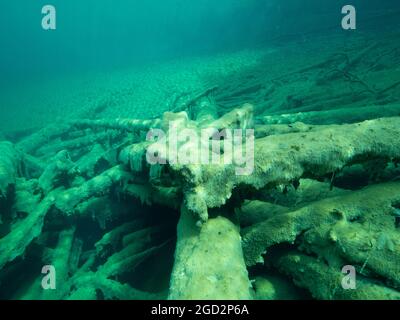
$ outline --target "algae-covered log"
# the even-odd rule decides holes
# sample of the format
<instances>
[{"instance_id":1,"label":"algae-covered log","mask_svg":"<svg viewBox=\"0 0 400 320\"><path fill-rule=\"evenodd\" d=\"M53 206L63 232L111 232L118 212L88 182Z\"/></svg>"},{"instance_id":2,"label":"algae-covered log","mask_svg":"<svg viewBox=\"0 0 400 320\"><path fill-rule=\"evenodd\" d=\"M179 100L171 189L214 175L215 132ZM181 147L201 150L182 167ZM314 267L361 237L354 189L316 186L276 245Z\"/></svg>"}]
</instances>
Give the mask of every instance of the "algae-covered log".
<instances>
[{"instance_id":1,"label":"algae-covered log","mask_svg":"<svg viewBox=\"0 0 400 320\"><path fill-rule=\"evenodd\" d=\"M253 127L253 106L250 104L246 104L241 107L234 109L228 113L224 114L222 117L207 124L204 124L203 127L209 127L221 130L222 129L231 129L235 128L240 129L247 129Z\"/></svg>"},{"instance_id":2,"label":"algae-covered log","mask_svg":"<svg viewBox=\"0 0 400 320\"><path fill-rule=\"evenodd\" d=\"M238 186L246 186L258 189L263 187L289 183L304 177L322 177L328 174L332 174L347 165L362 162L373 159L391 159L400 157L400 118L395 117L366 121L361 123L337 126L312 132L296 133L266 137L255 141L254 154L254 171L249 176L237 175L235 165L220 165L186 166L183 171L181 166L171 167L179 173L182 169L182 178L188 186L185 192L185 198L188 208L202 219L207 219L207 208L214 208L223 205L231 196L233 189Z\"/></svg>"},{"instance_id":3,"label":"algae-covered log","mask_svg":"<svg viewBox=\"0 0 400 320\"><path fill-rule=\"evenodd\" d=\"M119 131L113 130L109 130L102 132L89 134L84 136L69 140L63 141L56 141L50 144L45 144L36 150L36 154L40 156L51 156L57 154L59 151L64 150L72 151L73 150L79 150L83 148L88 148L94 144L99 143L104 143L109 144L116 139L120 138L121 134Z\"/></svg>"},{"instance_id":4,"label":"algae-covered log","mask_svg":"<svg viewBox=\"0 0 400 320\"><path fill-rule=\"evenodd\" d=\"M283 213L243 230L243 249L247 265L253 265L263 261L263 253L268 260L268 250L273 246L284 243L295 244L296 240L302 249L313 253L338 266L344 261L359 265L361 273L365 268L389 280L396 288L400 284L400 275L398 267L400 260L399 248L400 238L396 229L393 204L400 202L400 183L388 183L369 187L346 195L321 200L293 212ZM383 228L386 235L381 235Z\"/></svg>"},{"instance_id":5,"label":"algae-covered log","mask_svg":"<svg viewBox=\"0 0 400 320\"><path fill-rule=\"evenodd\" d=\"M105 149L103 148L101 144L95 144L87 154L86 154L76 161L76 167L79 172L82 176L89 177L93 177L95 173L97 165L101 165L99 163L103 160L103 158L106 163L105 156L107 153Z\"/></svg>"},{"instance_id":6,"label":"algae-covered log","mask_svg":"<svg viewBox=\"0 0 400 320\"><path fill-rule=\"evenodd\" d=\"M257 200L252 200L250 201L246 200L241 207L235 210L239 217L240 225L243 227L247 227L264 221L277 215L291 211L288 207L281 206L279 205L261 201Z\"/></svg>"},{"instance_id":7,"label":"algae-covered log","mask_svg":"<svg viewBox=\"0 0 400 320\"><path fill-rule=\"evenodd\" d=\"M6 263L12 261L23 254L27 246L36 238L41 234L45 216L55 201L53 194L49 194L32 210L26 218L17 222L12 226L12 230L5 236L0 239L0 271Z\"/></svg>"},{"instance_id":8,"label":"algae-covered log","mask_svg":"<svg viewBox=\"0 0 400 320\"><path fill-rule=\"evenodd\" d=\"M136 173L144 171L145 161L145 157L147 148L150 144L148 141L136 143L124 148L119 154L118 158L120 162L127 166L132 172Z\"/></svg>"},{"instance_id":9,"label":"algae-covered log","mask_svg":"<svg viewBox=\"0 0 400 320\"><path fill-rule=\"evenodd\" d=\"M26 172L26 178L36 178L41 176L46 167L46 163L39 159L29 154L25 153L24 152L22 156L23 158L23 162Z\"/></svg>"},{"instance_id":10,"label":"algae-covered log","mask_svg":"<svg viewBox=\"0 0 400 320\"><path fill-rule=\"evenodd\" d=\"M58 193L56 201L56 207L64 213L67 214L72 214L76 208L77 205L93 197L97 197L109 193L113 187L123 183L127 179L129 179L129 174L120 166L116 166L107 170L101 174L83 183L82 185L65 190Z\"/></svg>"},{"instance_id":11,"label":"algae-covered log","mask_svg":"<svg viewBox=\"0 0 400 320\"><path fill-rule=\"evenodd\" d=\"M107 259L107 260L103 265L99 267L98 271L103 277L107 278L128 272L133 272L137 266L160 250L164 247L165 243L157 246L151 247L149 249L143 250L143 249L151 240L146 243L146 242L146 240L140 240L144 242L143 244L137 243L131 243L125 247L120 251L115 253Z\"/></svg>"},{"instance_id":12,"label":"algae-covered log","mask_svg":"<svg viewBox=\"0 0 400 320\"><path fill-rule=\"evenodd\" d=\"M30 153L34 152L35 150L44 145L55 139L59 138L64 135L67 135L71 128L70 124L62 123L58 122L58 123L53 124L43 128L42 129L18 142L17 147L25 152Z\"/></svg>"},{"instance_id":13,"label":"algae-covered log","mask_svg":"<svg viewBox=\"0 0 400 320\"><path fill-rule=\"evenodd\" d=\"M139 290L133 288L127 284L123 284L115 280L105 278L101 274L90 272L81 275L74 283L77 289L66 299L71 300L82 300L97 299L97 290L100 290L105 300L157 300L164 297L160 294L146 292Z\"/></svg>"},{"instance_id":14,"label":"algae-covered log","mask_svg":"<svg viewBox=\"0 0 400 320\"><path fill-rule=\"evenodd\" d=\"M143 185L135 184L129 184L123 188L122 192L127 195L131 196L141 201L141 203L150 205L155 204L161 205L168 208L177 209L179 208L181 199L181 192L178 188L174 187L166 187L154 186L150 184Z\"/></svg>"},{"instance_id":15,"label":"algae-covered log","mask_svg":"<svg viewBox=\"0 0 400 320\"><path fill-rule=\"evenodd\" d=\"M255 138L261 138L273 135L304 132L316 131L328 127L325 125L314 125L306 124L302 122L296 122L288 124L259 124L255 125Z\"/></svg>"},{"instance_id":16,"label":"algae-covered log","mask_svg":"<svg viewBox=\"0 0 400 320\"><path fill-rule=\"evenodd\" d=\"M258 192L258 199L286 207L300 207L326 198L344 195L352 191L344 189L333 187L332 182L334 175L328 178L329 182L322 182L311 179L301 179L289 185L279 185L273 189L266 187Z\"/></svg>"},{"instance_id":17,"label":"algae-covered log","mask_svg":"<svg viewBox=\"0 0 400 320\"><path fill-rule=\"evenodd\" d=\"M345 261L358 267L358 272L363 275L371 277L384 279L385 284L394 288L400 289L400 238L398 230L395 227L394 217L390 215L393 208L387 206L382 212L382 217L376 216L368 221L368 217L361 217L366 223L338 223L331 226L324 225L319 228L314 228L305 233L300 248L306 251L315 253L333 263L337 263L337 261ZM380 210L376 208L370 208L373 210Z\"/></svg>"},{"instance_id":18,"label":"algae-covered log","mask_svg":"<svg viewBox=\"0 0 400 320\"><path fill-rule=\"evenodd\" d=\"M74 252L73 248L74 242L75 227L70 228L62 231L59 235L57 245L55 249L49 249L43 260L44 265L53 265L56 272L57 286L56 290L39 290L42 294L41 299L49 300L49 299L53 300L62 299L69 293L70 289L68 283L69 278L72 271L70 261Z\"/></svg>"},{"instance_id":19,"label":"algae-covered log","mask_svg":"<svg viewBox=\"0 0 400 320\"><path fill-rule=\"evenodd\" d=\"M74 174L73 170L74 164L71 160L66 150L59 152L51 161L42 174L39 179L39 186L46 192L69 183L70 176Z\"/></svg>"},{"instance_id":20,"label":"algae-covered log","mask_svg":"<svg viewBox=\"0 0 400 320\"><path fill-rule=\"evenodd\" d=\"M127 119L101 119L97 120L83 119L81 120L75 120L70 122L70 125L76 128L81 129L108 129L128 131L138 132L141 130L148 130L151 128L157 128L160 124L160 119L149 120Z\"/></svg>"},{"instance_id":21,"label":"algae-covered log","mask_svg":"<svg viewBox=\"0 0 400 320\"><path fill-rule=\"evenodd\" d=\"M290 252L274 259L273 263L277 268L294 280L295 284L310 291L313 297L317 299L328 300L400 300L400 292L369 280L360 277L356 279L356 290L343 289L342 282L344 275L341 271L341 268L334 268L330 267L320 260L310 257L298 252Z\"/></svg>"},{"instance_id":22,"label":"algae-covered log","mask_svg":"<svg viewBox=\"0 0 400 320\"><path fill-rule=\"evenodd\" d=\"M290 124L298 122L302 122L308 124L326 124L324 125L335 124L352 123L384 117L394 117L400 115L400 104L395 104L381 105L352 108L345 108L326 111L318 111L302 112L290 114L281 114L264 116L261 119L264 124Z\"/></svg>"},{"instance_id":23,"label":"algae-covered log","mask_svg":"<svg viewBox=\"0 0 400 320\"><path fill-rule=\"evenodd\" d=\"M95 244L96 253L99 257L104 258L110 255L110 252L114 252L118 248L122 246L122 240L124 236L128 234L138 230L145 227L145 221L142 219L137 219L127 223L123 224L116 228L104 234L102 238Z\"/></svg>"},{"instance_id":24,"label":"algae-covered log","mask_svg":"<svg viewBox=\"0 0 400 320\"><path fill-rule=\"evenodd\" d=\"M240 233L237 226L228 219L221 216L210 219L199 229L190 213L183 209L178 227L178 236L174 266L170 286L169 299L248 299L252 298L250 289L251 287L242 254Z\"/></svg>"},{"instance_id":25,"label":"algae-covered log","mask_svg":"<svg viewBox=\"0 0 400 320\"><path fill-rule=\"evenodd\" d=\"M295 286L291 280L282 275L280 275L275 272L274 274L269 274L264 272L254 277L256 278L252 281L255 293L255 300L300 300L304 299L304 296L302 290Z\"/></svg>"},{"instance_id":26,"label":"algae-covered log","mask_svg":"<svg viewBox=\"0 0 400 320\"><path fill-rule=\"evenodd\" d=\"M18 167L20 162L20 158L12 143L4 141L5 142L0 142L0 200L7 197L10 191L10 189L15 183L17 177Z\"/></svg>"},{"instance_id":27,"label":"algae-covered log","mask_svg":"<svg viewBox=\"0 0 400 320\"><path fill-rule=\"evenodd\" d=\"M213 99L208 96L204 96L192 107L191 108L192 119L194 119L199 123L208 123L213 120L217 118L218 110L217 105L214 99Z\"/></svg>"},{"instance_id":28,"label":"algae-covered log","mask_svg":"<svg viewBox=\"0 0 400 320\"><path fill-rule=\"evenodd\" d=\"M175 106L187 110L179 113L168 112L160 119L141 120L121 119L75 120L59 127L53 125L17 143L18 152L9 142L0 142L0 198L9 195L0 241L0 269L10 276L26 262L18 258L26 254L26 261L55 265L59 282L57 292L41 292L39 275L27 290L26 283L17 296L47 299L149 299L163 298L176 299L257 299L297 298L307 290L316 299L399 299L400 277L400 242L398 227L400 200L400 182L385 183L398 174L397 166L400 160L400 118L386 118L345 125L333 125L326 117L317 126L302 123L271 125L277 118L263 118L266 124L254 126L253 105L246 104L219 117L217 104L208 92L180 99ZM173 163L169 154L163 154L168 165L148 165L145 155L151 141L143 141L145 131L152 128L181 131L190 128L197 134L203 129L250 129L255 129L254 161L254 169L250 175L237 175L237 165L224 163L224 158L239 153L236 149L230 151L221 140L222 160L219 164L191 164ZM372 166L374 172L385 173L367 183L381 183L358 190L347 189L344 182L353 171L366 175ZM341 267L346 264L355 265L359 279L359 290L355 292L340 290ZM155 290L162 293L151 293L155 282L139 280L145 269L157 270L149 259L157 259L164 270L173 270ZM175 216L180 208L181 214L177 229L177 242L174 260L169 250L175 238ZM349 117L349 122L374 116L375 107L365 107L366 115ZM292 118L313 123L317 114L310 114L306 118ZM195 151L212 151L209 145L202 143ZM382 115L390 114L397 106L387 105ZM335 187L335 177L340 177L340 187ZM249 278L255 279L254 293ZM165 217L159 214L156 210L165 210ZM167 138L167 146L174 141Z\"/></svg>"}]
</instances>

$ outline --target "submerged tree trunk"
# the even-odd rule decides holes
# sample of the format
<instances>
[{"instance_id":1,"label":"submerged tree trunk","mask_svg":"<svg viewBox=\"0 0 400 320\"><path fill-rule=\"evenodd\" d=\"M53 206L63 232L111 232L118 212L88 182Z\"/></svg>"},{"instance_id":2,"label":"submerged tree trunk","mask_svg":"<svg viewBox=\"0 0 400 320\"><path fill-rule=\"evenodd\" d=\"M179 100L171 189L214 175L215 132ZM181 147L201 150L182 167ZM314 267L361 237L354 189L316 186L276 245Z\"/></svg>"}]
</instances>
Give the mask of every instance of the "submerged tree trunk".
<instances>
[{"instance_id":1,"label":"submerged tree trunk","mask_svg":"<svg viewBox=\"0 0 400 320\"><path fill-rule=\"evenodd\" d=\"M207 299L216 300L225 299L229 300L252 299L251 287L242 252L239 228L230 220L221 216L211 218L199 228L196 224L193 215L183 208L178 226L178 235L174 266L170 284L169 299Z\"/></svg>"}]
</instances>

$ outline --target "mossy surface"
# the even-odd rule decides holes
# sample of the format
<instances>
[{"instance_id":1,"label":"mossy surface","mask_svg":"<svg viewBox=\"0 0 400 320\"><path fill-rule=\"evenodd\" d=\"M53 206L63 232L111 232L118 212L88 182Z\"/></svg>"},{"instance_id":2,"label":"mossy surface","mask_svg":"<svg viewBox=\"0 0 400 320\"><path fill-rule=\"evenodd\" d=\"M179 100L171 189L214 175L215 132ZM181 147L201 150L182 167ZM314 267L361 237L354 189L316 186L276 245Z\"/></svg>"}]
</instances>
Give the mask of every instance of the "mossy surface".
<instances>
[{"instance_id":1,"label":"mossy surface","mask_svg":"<svg viewBox=\"0 0 400 320\"><path fill-rule=\"evenodd\" d=\"M75 83L79 91L70 90L73 81L47 84L71 92L63 98L42 96L29 101L34 109L54 103L63 107L51 122L41 113L8 121L13 113L0 118L4 125L0 139L0 299L355 299L400 299L400 130L398 33L379 36L358 34L350 41L337 36L321 38L318 44L305 42L182 61L134 71L116 72L110 79L101 75ZM151 143L145 139L150 129L202 132L206 128L254 130L254 171L249 175L237 175L234 164L189 164L172 162L164 153L166 164L150 165L145 156ZM54 266L57 273L57 289L43 290L41 268L46 265ZM344 290L342 267L351 265L357 273L357 290ZM236 153L217 140L223 160ZM202 144L197 148L193 142L188 149L197 154L211 147ZM163 151L161 144L155 144L154 151ZM14 99L8 98L10 110Z\"/></svg>"}]
</instances>

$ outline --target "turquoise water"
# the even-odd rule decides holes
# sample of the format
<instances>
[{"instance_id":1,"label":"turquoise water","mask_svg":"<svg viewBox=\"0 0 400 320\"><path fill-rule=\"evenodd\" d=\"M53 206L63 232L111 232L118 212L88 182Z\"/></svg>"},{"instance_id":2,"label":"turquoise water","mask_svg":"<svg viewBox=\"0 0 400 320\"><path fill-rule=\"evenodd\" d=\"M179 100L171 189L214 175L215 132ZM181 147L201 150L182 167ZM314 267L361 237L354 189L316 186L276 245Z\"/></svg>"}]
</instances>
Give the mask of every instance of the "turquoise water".
<instances>
[{"instance_id":1,"label":"turquoise water","mask_svg":"<svg viewBox=\"0 0 400 320\"><path fill-rule=\"evenodd\" d=\"M41 26L43 1L14 1L2 7L0 23L0 31L2 47L0 65L2 93L0 97L0 122L4 129L23 130L41 126L47 121L69 116L87 107L86 100L98 98L105 90L113 91L114 83L121 81L130 82L134 74L145 68L164 63L171 66L171 72L166 73L156 67L151 69L161 77L152 80L146 86L158 85L162 81L171 79L171 74L182 69L195 75L171 80L173 84L180 80L190 87L197 72L204 83L202 70L210 64L210 69L215 68L217 76L221 68L227 69L236 64L235 73L242 66L240 61L232 61L225 65L215 66L208 62L219 54L233 54L247 50L253 51L272 46L284 46L298 42L313 43L324 51L325 44L318 45L319 36L340 35L344 41L357 35L370 33L372 37L378 38L380 33L392 29L398 22L397 16L398 4L394 1L353 1L357 11L358 30L344 33L341 27L341 9L346 1L327 1L322 5L315 1L300 1L292 0L284 4L274 0L262 1L256 0L246 1L224 0L216 4L210 0L201 0L191 3L176 0L143 2L131 1L57 1L52 2L56 9L57 30L44 31ZM154 116L165 110L157 100L138 104L137 109L157 109L147 114L142 110L128 114L123 102L115 102L125 111L114 115L137 117ZM242 55L241 60L247 60L245 65L256 63L253 56ZM160 100L165 101L165 95L171 96L171 90L158 89L154 91L166 91ZM303 48L298 46L299 63L303 62ZM204 58L202 62L192 64L187 60ZM121 71L131 78L121 79ZM78 97L79 102L72 100L71 95ZM34 112L38 120L29 117ZM101 100L114 99L107 96ZM175 66L183 61L185 65ZM143 77L138 77L141 84ZM146 92L138 95L147 96Z\"/></svg>"},{"instance_id":2,"label":"turquoise water","mask_svg":"<svg viewBox=\"0 0 400 320\"><path fill-rule=\"evenodd\" d=\"M16 0L0 4L0 299L225 299L398 299L400 295L399 248L400 168L400 123L400 4L398 0L305 1L295 0L152 0L52 0L48 2ZM254 176L241 180L230 175L229 168L150 166L143 158L145 133L153 127L166 129L168 120L198 130L209 125L254 129L257 149ZM361 290L351 294L338 284L343 264L353 265L362 280ZM47 291L41 286L43 265L56 267L58 289ZM56 30L43 30L41 9L48 3L56 9ZM349 4L356 8L356 30L342 29L342 7Z\"/></svg>"},{"instance_id":3,"label":"turquoise water","mask_svg":"<svg viewBox=\"0 0 400 320\"><path fill-rule=\"evenodd\" d=\"M0 26L2 47L1 71L3 75L2 81L5 77L21 81L32 76L54 76L74 71L97 70L106 70L112 67L121 67L208 53L245 48L250 48L282 35L298 35L324 31L333 32L340 31L341 9L347 1L327 1L323 4L313 1L301 1L291 0L283 4L279 1L269 0L262 1L256 0L241 1L233 0L222 0L217 3L210 0L200 0L190 3L180 0L152 1L104 0L70 1L54 0L51 4L57 8L57 30L53 32L44 32L41 27L41 8L45 3L41 1L24 1L19 0L2 5ZM352 2L359 11L360 28L380 29L384 26L385 18L378 24L368 24L368 19L378 12L396 9L396 1L363 1L357 0Z\"/></svg>"}]
</instances>

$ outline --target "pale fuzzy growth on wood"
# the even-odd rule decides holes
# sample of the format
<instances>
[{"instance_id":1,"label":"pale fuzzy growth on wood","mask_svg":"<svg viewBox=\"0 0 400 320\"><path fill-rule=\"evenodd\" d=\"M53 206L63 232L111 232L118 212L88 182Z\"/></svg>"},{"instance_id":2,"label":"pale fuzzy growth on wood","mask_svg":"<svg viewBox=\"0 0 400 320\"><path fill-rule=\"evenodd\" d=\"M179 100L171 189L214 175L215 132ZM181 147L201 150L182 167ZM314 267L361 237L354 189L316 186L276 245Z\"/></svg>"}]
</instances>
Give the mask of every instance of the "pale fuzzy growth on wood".
<instances>
[{"instance_id":1,"label":"pale fuzzy growth on wood","mask_svg":"<svg viewBox=\"0 0 400 320\"><path fill-rule=\"evenodd\" d=\"M224 205L231 195L234 188L239 185L245 185L258 189L268 186L283 184L305 177L316 177L331 174L342 169L347 165L374 159L398 159L400 152L400 118L384 118L355 124L343 125L339 127L327 128L313 132L295 133L268 137L255 140L255 165L254 172L248 176L237 176L233 165L223 166L205 166L198 170L195 166L188 167L183 178L188 184L195 185L185 195L188 206L198 216L204 217L206 208L212 208ZM206 194L199 195L199 190Z\"/></svg>"},{"instance_id":2,"label":"pale fuzzy growth on wood","mask_svg":"<svg viewBox=\"0 0 400 320\"><path fill-rule=\"evenodd\" d=\"M321 293L316 286L306 286L293 270L275 266L284 273L291 272L295 285L308 289L315 298L396 296L395 290L400 282L396 273L398 244L391 214L391 203L397 203L398 187L396 183L376 185L357 192L333 187L334 173L358 163L362 164L361 172L369 167L364 162L379 160L383 164L398 161L400 150L399 118L385 118L349 125L329 125L310 127L300 124L288 128L272 128L266 137L255 139L255 172L250 176L236 176L232 166L188 165L164 165L151 166L145 162L145 152L149 142L139 142L133 137L132 143L122 146L112 140L103 140L93 149L77 148L85 155L76 162L67 154L77 149L68 142L52 144L51 150L67 147L48 162L38 179L21 180L16 190L16 212L27 211L29 216L12 224L12 230L0 240L4 244L0 252L1 266L5 266L24 254L29 245L38 240L38 244L46 243L46 237L39 239L48 213L68 219L73 226L60 233L58 246L54 249L47 249L42 259L50 259L61 268L66 284L56 298L83 299L95 298L100 290L105 298L126 298L130 295L142 299L158 297L114 280L115 276L136 272L141 265L165 249L169 241L162 242L163 234L171 234L168 228L141 220L134 220L108 231L91 251L82 252L82 241L76 237L74 224L81 219L94 218L101 230L107 229L107 220L120 219L114 213L124 207L118 203L127 197L144 206L156 205L176 211L184 205L178 228L178 236L169 294L169 298L222 298L249 299L254 297L246 267L263 261L263 255L269 254L269 249L282 243L296 243L298 250L314 253L330 263L326 266L304 260L311 273L319 274L319 268L337 268L342 261L359 265L365 277L375 274L388 282L381 285L371 285L368 279L360 296L335 295L329 286ZM184 128L206 128L211 125L225 125L235 128L248 128L253 124L251 106L244 106L221 117L197 124L183 113L177 115L169 113L163 119L165 125L170 118ZM261 200L250 200L227 215L221 210L221 217L209 216L215 207L223 206L236 193L249 187L260 190L254 194ZM379 221L387 226L387 236L383 239L379 230L350 222L360 217L361 211L387 207L386 218L381 216ZM38 297L35 281L23 297ZM37 199L29 203L22 201L31 188ZM318 182L308 178L325 178L332 175L331 182ZM105 160L104 155L111 148L115 154ZM349 239L345 236L353 233L362 235ZM260 133L265 136L265 128L255 127ZM386 165L375 167L385 173ZM389 179L391 170L380 178ZM365 250L369 243L376 243L371 249ZM278 190L286 190L285 195L280 195ZM14 150L12 144L6 144L10 150ZM377 216L365 216L372 221ZM91 284L84 279L96 279ZM177 180L171 181L171 173ZM378 291L372 296L371 289Z\"/></svg>"},{"instance_id":3,"label":"pale fuzzy growth on wood","mask_svg":"<svg viewBox=\"0 0 400 320\"><path fill-rule=\"evenodd\" d=\"M238 227L228 219L221 216L208 221L199 229L190 213L183 209L178 227L178 236L174 268L172 273L169 298L182 300L201 299L217 300L219 299L240 300L252 298L251 288L241 249L241 240Z\"/></svg>"},{"instance_id":4,"label":"pale fuzzy growth on wood","mask_svg":"<svg viewBox=\"0 0 400 320\"><path fill-rule=\"evenodd\" d=\"M354 123L386 116L387 117L394 117L400 115L400 104L390 104L388 105L382 105L353 108L336 109L327 111L316 111L304 112L289 114L283 114L264 116L261 120L263 123L268 125L275 124L292 124L297 122L301 122L307 124L315 124L324 125L348 123Z\"/></svg>"},{"instance_id":5,"label":"pale fuzzy growth on wood","mask_svg":"<svg viewBox=\"0 0 400 320\"><path fill-rule=\"evenodd\" d=\"M12 144L8 142L0 142L0 155L1 153L0 162L0 200L7 197L10 191L10 189L15 183L17 177L19 165L21 160L19 155Z\"/></svg>"},{"instance_id":6,"label":"pale fuzzy growth on wood","mask_svg":"<svg viewBox=\"0 0 400 320\"><path fill-rule=\"evenodd\" d=\"M170 111L151 119L94 119L93 114L85 113L88 118L55 123L15 142L0 141L0 293L18 298L51 299L141 299L174 298L247 299L304 298L304 293L317 299L398 299L400 287L399 270L399 234L400 123L396 74L386 64L399 62L397 50L392 43L384 48L359 38L354 49L342 48L343 52L331 52L317 61L311 53L307 63L283 73L287 56L268 67L268 59L260 61L260 72L244 71L217 86L171 95L166 103ZM234 165L172 164L169 154L163 154L166 164L149 165L146 158L146 150L153 141L145 141L149 129L163 129L167 137L172 127L178 134L187 128L198 133L207 128L224 129L255 129L254 171L248 176L237 176ZM58 293L41 293L40 278L24 279L17 289L6 284L31 262L55 265L62 279ZM359 291L341 290L341 266L353 264L359 276ZM195 148L193 143L190 148L210 151L208 143ZM220 141L220 150L229 153Z\"/></svg>"},{"instance_id":7,"label":"pale fuzzy growth on wood","mask_svg":"<svg viewBox=\"0 0 400 320\"><path fill-rule=\"evenodd\" d=\"M277 258L275 258L273 264L285 274L292 278L297 285L310 291L312 295L315 299L326 300L396 300L400 299L400 292L364 279L357 279L357 290L347 290L342 287L343 274L340 269L329 267L321 261L317 259L298 252L290 252Z\"/></svg>"},{"instance_id":8,"label":"pale fuzzy growth on wood","mask_svg":"<svg viewBox=\"0 0 400 320\"><path fill-rule=\"evenodd\" d=\"M2 269L6 263L10 262L23 254L30 243L41 234L45 216L50 208L54 201L54 195L49 195L41 201L28 217L14 224L12 231L0 239L0 269Z\"/></svg>"},{"instance_id":9,"label":"pale fuzzy growth on wood","mask_svg":"<svg viewBox=\"0 0 400 320\"><path fill-rule=\"evenodd\" d=\"M343 260L356 264L361 265L368 259L368 269L388 279L398 287L400 286L400 279L398 271L398 265L400 258L398 247L399 241L392 213L394 209L391 204L400 202L400 183L389 183L368 187L362 190L345 195L321 200L294 211L280 213L243 230L243 248L247 265L254 265L263 260L263 256L272 247L284 243L293 244L300 241L300 247L308 252L313 252L331 263L334 267L339 267ZM385 227L388 239L384 246L380 248L368 245L376 242L379 237L382 227ZM376 222L379 216L380 225ZM268 204L264 205L268 208Z\"/></svg>"}]
</instances>

